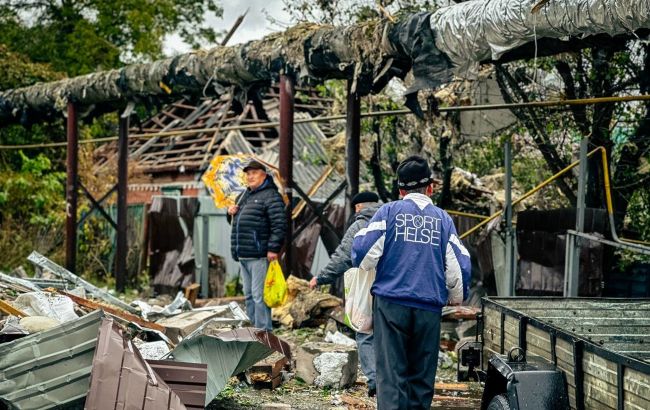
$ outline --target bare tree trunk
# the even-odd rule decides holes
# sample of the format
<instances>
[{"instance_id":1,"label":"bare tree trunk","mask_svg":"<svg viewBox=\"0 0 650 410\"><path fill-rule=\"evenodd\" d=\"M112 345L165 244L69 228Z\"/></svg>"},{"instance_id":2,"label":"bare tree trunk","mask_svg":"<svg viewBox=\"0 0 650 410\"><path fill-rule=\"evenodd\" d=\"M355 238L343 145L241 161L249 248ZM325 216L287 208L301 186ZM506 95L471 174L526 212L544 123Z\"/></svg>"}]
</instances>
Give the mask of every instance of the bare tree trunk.
<instances>
[{"instance_id":1,"label":"bare tree trunk","mask_svg":"<svg viewBox=\"0 0 650 410\"><path fill-rule=\"evenodd\" d=\"M622 220L626 213L630 199L636 190L649 183L647 180L639 179L638 172L640 161L643 156L647 156L650 151L650 102L645 102L645 108L646 112L644 117L641 121L634 135L622 149L620 154L620 158L616 165L616 171L613 178L613 186L614 206L619 226L622 225ZM639 84L641 93L646 94L650 93L650 45L644 45L645 55L643 68L639 78Z\"/></svg>"},{"instance_id":2,"label":"bare tree trunk","mask_svg":"<svg viewBox=\"0 0 650 410\"><path fill-rule=\"evenodd\" d=\"M560 156L555 148L550 142L550 138L546 133L542 122L537 116L533 108L526 109L511 109L516 117L525 124L531 133L532 137L544 159L553 173L557 173L568 165ZM508 104L515 101L508 91L510 87L517 95L520 101L527 102L528 98L519 85L505 67L496 65L497 81L504 99ZM562 178L556 180L560 189L570 203L576 204L576 196L573 189L570 187L567 179L570 175L565 174Z\"/></svg>"}]
</instances>

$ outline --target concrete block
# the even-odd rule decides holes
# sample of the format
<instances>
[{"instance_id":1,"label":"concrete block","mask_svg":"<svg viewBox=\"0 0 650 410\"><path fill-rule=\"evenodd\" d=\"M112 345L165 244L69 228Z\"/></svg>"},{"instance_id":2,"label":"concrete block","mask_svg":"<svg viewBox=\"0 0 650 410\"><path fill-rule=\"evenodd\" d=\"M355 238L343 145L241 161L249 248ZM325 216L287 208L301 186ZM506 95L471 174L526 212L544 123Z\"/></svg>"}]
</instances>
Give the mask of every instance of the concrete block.
<instances>
[{"instance_id":1,"label":"concrete block","mask_svg":"<svg viewBox=\"0 0 650 410\"><path fill-rule=\"evenodd\" d=\"M322 387L344 388L354 383L357 379L358 355L356 348L348 346L326 343L313 342L305 344L299 347L296 356L296 375L307 383Z\"/></svg>"}]
</instances>

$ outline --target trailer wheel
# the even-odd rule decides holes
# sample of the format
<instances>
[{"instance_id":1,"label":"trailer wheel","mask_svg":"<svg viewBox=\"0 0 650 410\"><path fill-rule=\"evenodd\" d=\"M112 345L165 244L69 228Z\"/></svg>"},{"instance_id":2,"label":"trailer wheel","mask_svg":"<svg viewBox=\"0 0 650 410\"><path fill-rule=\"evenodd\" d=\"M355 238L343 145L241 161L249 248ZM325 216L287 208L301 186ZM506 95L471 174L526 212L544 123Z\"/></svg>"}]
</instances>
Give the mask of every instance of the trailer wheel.
<instances>
[{"instance_id":1,"label":"trailer wheel","mask_svg":"<svg viewBox=\"0 0 650 410\"><path fill-rule=\"evenodd\" d=\"M512 408L510 405L506 395L504 394L499 394L501 395L494 396L490 402L487 408L487 410L511 410Z\"/></svg>"}]
</instances>

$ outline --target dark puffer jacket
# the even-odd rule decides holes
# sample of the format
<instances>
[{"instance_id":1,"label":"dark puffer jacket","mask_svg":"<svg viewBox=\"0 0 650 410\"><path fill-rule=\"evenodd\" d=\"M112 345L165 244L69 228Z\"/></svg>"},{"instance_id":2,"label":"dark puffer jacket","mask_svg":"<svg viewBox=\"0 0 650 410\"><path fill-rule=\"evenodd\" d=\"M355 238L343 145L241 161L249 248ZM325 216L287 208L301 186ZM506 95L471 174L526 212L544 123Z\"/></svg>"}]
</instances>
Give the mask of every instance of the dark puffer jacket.
<instances>
[{"instance_id":1,"label":"dark puffer jacket","mask_svg":"<svg viewBox=\"0 0 650 410\"><path fill-rule=\"evenodd\" d=\"M354 221L347 230L339 245L331 256L328 264L317 277L317 285L332 284L348 270L352 267L351 253L354 236L362 229L366 227L374 215L381 205L377 204L363 209L356 215Z\"/></svg>"},{"instance_id":2,"label":"dark puffer jacket","mask_svg":"<svg viewBox=\"0 0 650 410\"><path fill-rule=\"evenodd\" d=\"M245 258L265 258L268 251L279 253L281 249L286 236L286 226L285 205L272 178L268 175L266 180L260 187L253 191L248 189L236 199L240 210L231 218L227 218L232 225L231 242L231 251L234 259Z\"/></svg>"}]
</instances>

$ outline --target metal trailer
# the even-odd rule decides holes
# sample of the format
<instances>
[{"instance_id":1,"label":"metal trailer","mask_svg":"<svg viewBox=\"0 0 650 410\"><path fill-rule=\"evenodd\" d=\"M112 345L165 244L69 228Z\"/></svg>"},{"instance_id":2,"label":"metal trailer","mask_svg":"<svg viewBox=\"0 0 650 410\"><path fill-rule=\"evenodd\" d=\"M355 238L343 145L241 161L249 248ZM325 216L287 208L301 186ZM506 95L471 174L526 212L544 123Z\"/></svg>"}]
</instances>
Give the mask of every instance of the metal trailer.
<instances>
[{"instance_id":1,"label":"metal trailer","mask_svg":"<svg viewBox=\"0 0 650 410\"><path fill-rule=\"evenodd\" d=\"M650 300L591 298L508 298L483 298L482 315L482 356L489 359L481 409L556 409L560 408L583 409L621 409L650 410Z\"/></svg>"}]
</instances>

